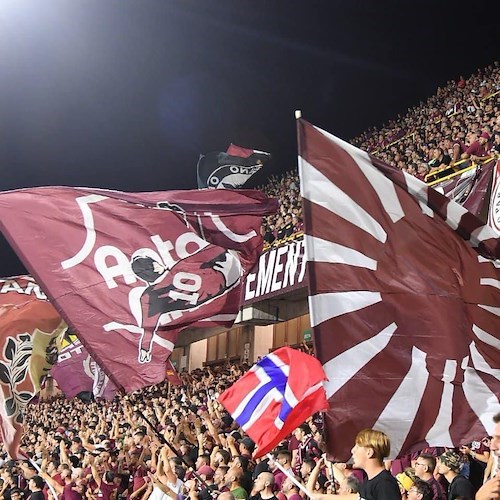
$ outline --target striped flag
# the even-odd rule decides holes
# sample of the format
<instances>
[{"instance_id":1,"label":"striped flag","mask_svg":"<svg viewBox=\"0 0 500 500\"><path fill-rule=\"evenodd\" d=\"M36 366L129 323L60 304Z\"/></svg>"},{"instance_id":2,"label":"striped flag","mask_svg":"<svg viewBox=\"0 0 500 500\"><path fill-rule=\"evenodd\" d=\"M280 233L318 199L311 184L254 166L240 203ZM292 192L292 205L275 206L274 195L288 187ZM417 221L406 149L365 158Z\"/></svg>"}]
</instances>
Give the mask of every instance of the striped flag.
<instances>
[{"instance_id":1,"label":"striped flag","mask_svg":"<svg viewBox=\"0 0 500 500\"><path fill-rule=\"evenodd\" d=\"M313 414L328 407L323 386L325 375L321 365L316 358L297 350L286 347L282 347L261 359L239 380L219 396L219 400L235 420L256 444L255 458L263 456L275 447L297 427Z\"/></svg>"},{"instance_id":2,"label":"striped flag","mask_svg":"<svg viewBox=\"0 0 500 500\"><path fill-rule=\"evenodd\" d=\"M499 411L500 377L500 241L493 231L465 209L413 177L389 166L307 122L299 120L299 171L304 204L306 253L308 257L310 288L309 303L316 350L329 380L325 387L330 406L326 419L328 450L338 459L347 460L357 432L364 428L374 428L389 434L392 444L391 457L430 446L455 446L490 433L493 414Z\"/></svg>"}]
</instances>

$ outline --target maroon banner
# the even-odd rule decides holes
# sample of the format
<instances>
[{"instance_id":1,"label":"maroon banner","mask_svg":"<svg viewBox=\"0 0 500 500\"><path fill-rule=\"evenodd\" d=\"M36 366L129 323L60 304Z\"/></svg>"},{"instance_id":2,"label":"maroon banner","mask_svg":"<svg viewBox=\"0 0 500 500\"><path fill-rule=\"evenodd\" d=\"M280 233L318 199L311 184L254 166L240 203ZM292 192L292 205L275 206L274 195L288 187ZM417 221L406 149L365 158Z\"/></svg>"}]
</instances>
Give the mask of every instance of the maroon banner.
<instances>
[{"instance_id":1,"label":"maroon banner","mask_svg":"<svg viewBox=\"0 0 500 500\"><path fill-rule=\"evenodd\" d=\"M243 299L245 304L249 304L280 295L299 288L307 286L306 273L306 261L304 257L304 241L302 236L294 241L278 247L272 248L261 255L257 263L248 274L245 282L244 295Z\"/></svg>"},{"instance_id":2,"label":"maroon banner","mask_svg":"<svg viewBox=\"0 0 500 500\"><path fill-rule=\"evenodd\" d=\"M109 378L100 368L87 351L76 335L72 334L66 336L62 343L57 362L51 369L51 375L56 381L59 388L67 398L72 399L80 393L85 392L93 393L96 399L106 399L110 400L114 398L116 392L116 388Z\"/></svg>"},{"instance_id":3,"label":"maroon banner","mask_svg":"<svg viewBox=\"0 0 500 500\"><path fill-rule=\"evenodd\" d=\"M338 459L347 460L357 432L367 427L383 431L391 438L393 457L430 446L455 447L492 432L492 415L499 410L500 378L500 274L499 270L500 242L492 230L463 208L413 177L385 164L328 133L300 120L298 126L300 150L299 170L304 201L306 254L309 261L310 294L309 301L316 351L329 380L325 386L330 406L325 418L329 451Z\"/></svg>"},{"instance_id":4,"label":"maroon banner","mask_svg":"<svg viewBox=\"0 0 500 500\"><path fill-rule=\"evenodd\" d=\"M479 166L475 177L473 185L467 197L462 204L468 211L481 218L486 219L489 209L490 201L488 195L496 162L493 159L488 162L484 163ZM494 225L489 225L494 228Z\"/></svg>"},{"instance_id":5,"label":"maroon banner","mask_svg":"<svg viewBox=\"0 0 500 500\"><path fill-rule=\"evenodd\" d=\"M500 161L497 161L492 171L492 180L490 200L488 215L488 224L492 227L496 234L500 236Z\"/></svg>"},{"instance_id":6,"label":"maroon banner","mask_svg":"<svg viewBox=\"0 0 500 500\"><path fill-rule=\"evenodd\" d=\"M5 448L12 459L24 459L19 447L23 430L23 415L26 405L39 391L46 376L57 357L60 338L66 329L66 325L40 288L30 276L21 276L0 280L0 429Z\"/></svg>"},{"instance_id":7,"label":"maroon banner","mask_svg":"<svg viewBox=\"0 0 500 500\"><path fill-rule=\"evenodd\" d=\"M126 193L96 189L49 187L13 191L0 194L0 225L5 236L83 343L92 357L118 387L129 392L165 379L165 362L173 348L179 331L188 326L231 326L239 309L242 279L254 263L262 248L260 232L261 217L275 211L278 203L255 191L181 191L142 193Z\"/></svg>"}]
</instances>

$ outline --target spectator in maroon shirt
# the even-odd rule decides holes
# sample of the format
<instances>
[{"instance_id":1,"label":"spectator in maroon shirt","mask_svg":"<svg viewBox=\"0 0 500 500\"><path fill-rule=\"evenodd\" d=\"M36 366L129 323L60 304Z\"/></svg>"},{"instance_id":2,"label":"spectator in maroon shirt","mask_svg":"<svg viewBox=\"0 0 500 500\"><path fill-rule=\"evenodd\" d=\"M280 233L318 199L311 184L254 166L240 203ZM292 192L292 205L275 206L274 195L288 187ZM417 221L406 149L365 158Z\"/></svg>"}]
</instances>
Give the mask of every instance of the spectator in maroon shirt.
<instances>
[{"instance_id":1,"label":"spectator in maroon shirt","mask_svg":"<svg viewBox=\"0 0 500 500\"><path fill-rule=\"evenodd\" d=\"M487 145L490 138L489 134L486 132L482 132L478 139L470 144L466 151L462 155L462 159L466 159L470 158L474 160L475 159L486 157L489 149Z\"/></svg>"}]
</instances>

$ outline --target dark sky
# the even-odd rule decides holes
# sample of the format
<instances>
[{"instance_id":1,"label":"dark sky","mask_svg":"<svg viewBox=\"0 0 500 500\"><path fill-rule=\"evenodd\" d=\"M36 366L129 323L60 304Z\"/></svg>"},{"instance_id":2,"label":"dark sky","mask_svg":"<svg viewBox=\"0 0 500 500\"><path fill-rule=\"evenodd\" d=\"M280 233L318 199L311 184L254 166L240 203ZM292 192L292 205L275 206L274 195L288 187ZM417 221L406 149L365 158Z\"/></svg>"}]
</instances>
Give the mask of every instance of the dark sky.
<instances>
[{"instance_id":1,"label":"dark sky","mask_svg":"<svg viewBox=\"0 0 500 500\"><path fill-rule=\"evenodd\" d=\"M496 2L477 1L462 9L456 2L264 0L0 0L0 189L53 185L90 186L134 191L196 188L196 164L199 153L225 149L230 142L271 152L274 158L255 183L263 183L268 175L296 167L295 109L301 109L305 118L347 140L372 125L379 125L434 93L438 85L492 63L498 55L497 23L499 11ZM0 277L23 272L4 240L0 242Z\"/></svg>"}]
</instances>

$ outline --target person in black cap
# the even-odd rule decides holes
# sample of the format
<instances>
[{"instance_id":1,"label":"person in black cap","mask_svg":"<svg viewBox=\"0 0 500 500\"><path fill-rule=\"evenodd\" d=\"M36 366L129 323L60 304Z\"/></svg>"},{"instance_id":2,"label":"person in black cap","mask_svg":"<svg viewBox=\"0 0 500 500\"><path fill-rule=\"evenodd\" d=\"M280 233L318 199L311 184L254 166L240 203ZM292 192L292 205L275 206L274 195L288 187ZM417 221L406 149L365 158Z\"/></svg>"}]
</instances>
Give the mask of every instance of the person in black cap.
<instances>
[{"instance_id":1,"label":"person in black cap","mask_svg":"<svg viewBox=\"0 0 500 500\"><path fill-rule=\"evenodd\" d=\"M250 459L252 458L252 454L255 448L255 444L252 439L248 437L244 437L238 441L239 443L239 450L241 455L246 457Z\"/></svg>"}]
</instances>

